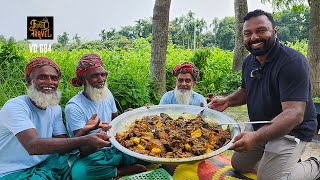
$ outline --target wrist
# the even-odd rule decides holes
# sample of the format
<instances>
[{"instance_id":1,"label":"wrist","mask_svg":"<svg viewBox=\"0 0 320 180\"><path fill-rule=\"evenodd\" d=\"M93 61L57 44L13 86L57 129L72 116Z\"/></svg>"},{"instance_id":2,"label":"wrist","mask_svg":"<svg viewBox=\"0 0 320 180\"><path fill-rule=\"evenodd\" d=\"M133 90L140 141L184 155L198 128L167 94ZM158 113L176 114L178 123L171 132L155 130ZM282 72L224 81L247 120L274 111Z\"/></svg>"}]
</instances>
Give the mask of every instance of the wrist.
<instances>
[{"instance_id":1,"label":"wrist","mask_svg":"<svg viewBox=\"0 0 320 180\"><path fill-rule=\"evenodd\" d=\"M263 134L258 130L259 131L254 131L255 137L255 142L259 143L260 142L265 142L266 140Z\"/></svg>"}]
</instances>

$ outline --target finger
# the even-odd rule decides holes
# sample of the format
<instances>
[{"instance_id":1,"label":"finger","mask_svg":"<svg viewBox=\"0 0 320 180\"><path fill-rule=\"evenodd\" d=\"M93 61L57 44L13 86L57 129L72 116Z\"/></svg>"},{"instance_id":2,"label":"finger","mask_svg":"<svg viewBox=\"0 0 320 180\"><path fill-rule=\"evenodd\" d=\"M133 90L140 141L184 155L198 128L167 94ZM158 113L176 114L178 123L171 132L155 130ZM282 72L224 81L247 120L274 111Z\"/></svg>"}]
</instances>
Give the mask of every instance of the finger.
<instances>
[{"instance_id":1,"label":"finger","mask_svg":"<svg viewBox=\"0 0 320 180\"><path fill-rule=\"evenodd\" d=\"M242 133L239 134L235 137L233 143L234 141L234 143L238 141L242 138L244 134Z\"/></svg>"},{"instance_id":2,"label":"finger","mask_svg":"<svg viewBox=\"0 0 320 180\"><path fill-rule=\"evenodd\" d=\"M106 132L108 130L111 129L111 125L104 125L106 126L102 127Z\"/></svg>"},{"instance_id":3,"label":"finger","mask_svg":"<svg viewBox=\"0 0 320 180\"><path fill-rule=\"evenodd\" d=\"M99 138L104 140L107 141L109 140L110 136L106 135L108 134L103 133L100 133L96 134Z\"/></svg>"},{"instance_id":4,"label":"finger","mask_svg":"<svg viewBox=\"0 0 320 180\"><path fill-rule=\"evenodd\" d=\"M211 101L211 103L216 103L220 100L217 98L212 98Z\"/></svg>"},{"instance_id":5,"label":"finger","mask_svg":"<svg viewBox=\"0 0 320 180\"><path fill-rule=\"evenodd\" d=\"M97 113L93 114L91 118L89 118L95 120L97 116Z\"/></svg>"},{"instance_id":6,"label":"finger","mask_svg":"<svg viewBox=\"0 0 320 180\"><path fill-rule=\"evenodd\" d=\"M94 126L95 130L96 129L98 128L101 121L100 120L99 118L98 120Z\"/></svg>"},{"instance_id":7,"label":"finger","mask_svg":"<svg viewBox=\"0 0 320 180\"><path fill-rule=\"evenodd\" d=\"M233 143L231 147L228 149L232 150L235 150L241 147L241 143L238 141L234 143Z\"/></svg>"},{"instance_id":8,"label":"finger","mask_svg":"<svg viewBox=\"0 0 320 180\"><path fill-rule=\"evenodd\" d=\"M108 147L112 144L108 141L100 141L97 146L99 148Z\"/></svg>"}]
</instances>

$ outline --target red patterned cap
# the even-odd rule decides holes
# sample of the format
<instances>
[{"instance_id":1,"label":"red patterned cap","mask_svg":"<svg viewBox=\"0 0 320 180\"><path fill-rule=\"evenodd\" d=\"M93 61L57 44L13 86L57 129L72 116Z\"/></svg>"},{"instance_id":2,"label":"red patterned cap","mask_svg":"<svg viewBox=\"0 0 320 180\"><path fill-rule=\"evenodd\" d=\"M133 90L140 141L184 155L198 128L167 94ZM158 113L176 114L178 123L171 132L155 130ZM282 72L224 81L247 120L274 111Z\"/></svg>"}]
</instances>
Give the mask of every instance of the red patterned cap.
<instances>
[{"instance_id":1,"label":"red patterned cap","mask_svg":"<svg viewBox=\"0 0 320 180\"><path fill-rule=\"evenodd\" d=\"M178 74L183 73L183 74L188 73L190 73L195 81L199 78L199 69L192 63L188 62L184 62L184 63L176 65L173 69L172 73L174 76L178 76Z\"/></svg>"},{"instance_id":2,"label":"red patterned cap","mask_svg":"<svg viewBox=\"0 0 320 180\"><path fill-rule=\"evenodd\" d=\"M84 54L79 61L77 66L76 69L76 77L75 77L71 80L71 84L76 87L78 87L82 86L82 84L79 80L78 77L83 75L88 70L103 66L103 63L99 55L94 53L92 54Z\"/></svg>"},{"instance_id":3,"label":"red patterned cap","mask_svg":"<svg viewBox=\"0 0 320 180\"><path fill-rule=\"evenodd\" d=\"M59 77L61 77L61 71L58 65L52 60L48 58L43 56L38 56L40 57L36 57L30 60L28 64L26 65L25 70L25 74L24 79L27 80L34 69L39 68L45 65L48 65L56 69L58 73Z\"/></svg>"}]
</instances>

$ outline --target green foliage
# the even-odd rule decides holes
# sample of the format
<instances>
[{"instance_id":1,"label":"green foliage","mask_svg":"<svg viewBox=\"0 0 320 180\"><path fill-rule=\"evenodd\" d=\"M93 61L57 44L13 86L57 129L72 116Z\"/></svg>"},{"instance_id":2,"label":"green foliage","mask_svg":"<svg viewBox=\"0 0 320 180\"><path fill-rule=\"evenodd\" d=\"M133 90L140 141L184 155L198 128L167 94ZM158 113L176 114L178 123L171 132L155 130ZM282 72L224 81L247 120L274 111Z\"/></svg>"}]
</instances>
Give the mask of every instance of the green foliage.
<instances>
[{"instance_id":1,"label":"green foliage","mask_svg":"<svg viewBox=\"0 0 320 180\"><path fill-rule=\"evenodd\" d=\"M93 48L85 49L63 50L53 50L45 55L58 63L62 71L62 77L59 86L62 92L62 99L60 104L64 107L68 100L79 92L83 88L75 88L70 83L71 79L75 76L75 69L77 62L84 53L96 53L100 55L104 63L105 69L109 72L108 79L108 86L115 98L120 112L130 107L135 108L143 106L147 103L155 104L159 103L160 97L149 91L153 85L149 81L150 54L151 50L150 39L146 38L141 38L133 41L127 49L116 47L111 51L106 49L97 50ZM195 91L200 93L205 96L209 93L213 93L216 95L225 95L230 93L237 89L240 85L241 76L240 73L231 73L233 52L224 50L217 48L202 48L195 51L189 49L185 50L169 42L167 51L166 70L166 86L167 91L174 89L174 84L175 78L171 73L174 66L186 61L193 62L200 68L200 73L201 79L196 83ZM15 44L8 44L0 43L1 64L0 79L0 107L9 99L26 93L26 85L23 79L24 73L24 68L28 60L36 56L44 55L39 53L30 53L26 43L22 43L18 46ZM305 54L307 50L307 43L305 40L300 42L289 43L287 44ZM23 44L26 47L22 48Z\"/></svg>"},{"instance_id":2,"label":"green foliage","mask_svg":"<svg viewBox=\"0 0 320 180\"><path fill-rule=\"evenodd\" d=\"M191 62L193 62L198 69L199 67L200 72L202 72L204 72L204 71L208 64L207 59L211 54L211 52L209 48L200 48L202 49L197 49L194 53L193 57L191 58ZM201 73L200 74L199 82L200 81L202 80L202 76Z\"/></svg>"},{"instance_id":3,"label":"green foliage","mask_svg":"<svg viewBox=\"0 0 320 180\"><path fill-rule=\"evenodd\" d=\"M219 25L216 35L216 45L222 49L229 50L233 50L235 45L235 18L233 17L227 17L223 19L222 19L219 24L218 27Z\"/></svg>"},{"instance_id":4,"label":"green foliage","mask_svg":"<svg viewBox=\"0 0 320 180\"><path fill-rule=\"evenodd\" d=\"M240 82L241 78L240 73L232 73L232 59L233 53L230 51L225 51L221 49L217 48L213 48L211 51L210 56L207 57L207 61L208 65L203 67L200 73L202 74L202 79L197 82L197 89L201 94L205 95L209 93L213 93L216 95L225 95L235 90L240 86Z\"/></svg>"},{"instance_id":5,"label":"green foliage","mask_svg":"<svg viewBox=\"0 0 320 180\"><path fill-rule=\"evenodd\" d=\"M282 11L278 12L273 15L274 17L275 22L278 28L278 37L280 41L285 42L294 42L303 40L308 38L309 30L310 8L303 5L298 5L300 6L295 6L291 9L286 9Z\"/></svg>"},{"instance_id":6,"label":"green foliage","mask_svg":"<svg viewBox=\"0 0 320 180\"><path fill-rule=\"evenodd\" d=\"M0 104L1 108L2 104L11 98L15 97L17 92L23 92L26 88L25 83L23 77L23 73L16 73L18 72L23 72L25 63L24 58L22 55L20 55L17 47L16 44L10 43L11 42L4 39L6 41L0 42L0 102L4 102ZM16 86L17 83L22 85ZM4 42L9 42L7 43L2 43Z\"/></svg>"},{"instance_id":7,"label":"green foliage","mask_svg":"<svg viewBox=\"0 0 320 180\"><path fill-rule=\"evenodd\" d=\"M320 97L314 97L313 100L315 102L320 103Z\"/></svg>"},{"instance_id":8,"label":"green foliage","mask_svg":"<svg viewBox=\"0 0 320 180\"><path fill-rule=\"evenodd\" d=\"M58 39L57 37L58 43L59 43L63 46L66 46L69 42L69 36L68 38L69 34L65 32L61 35L58 35Z\"/></svg>"},{"instance_id":9,"label":"green foliage","mask_svg":"<svg viewBox=\"0 0 320 180\"><path fill-rule=\"evenodd\" d=\"M306 39L302 39L304 40L293 42L288 42L285 44L292 48L299 51L300 52L305 56L307 56L307 49L308 43Z\"/></svg>"}]
</instances>

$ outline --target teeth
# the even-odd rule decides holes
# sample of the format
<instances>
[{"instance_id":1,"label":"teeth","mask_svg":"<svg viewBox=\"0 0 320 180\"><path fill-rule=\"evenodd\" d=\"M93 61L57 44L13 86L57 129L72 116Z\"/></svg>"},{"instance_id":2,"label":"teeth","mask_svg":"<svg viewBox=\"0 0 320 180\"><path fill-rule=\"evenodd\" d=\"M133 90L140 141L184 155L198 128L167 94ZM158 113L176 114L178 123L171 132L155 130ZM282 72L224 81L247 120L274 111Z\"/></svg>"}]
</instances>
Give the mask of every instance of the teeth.
<instances>
[{"instance_id":1,"label":"teeth","mask_svg":"<svg viewBox=\"0 0 320 180\"><path fill-rule=\"evenodd\" d=\"M47 90L52 90L54 88L49 87L45 87L42 89Z\"/></svg>"}]
</instances>

